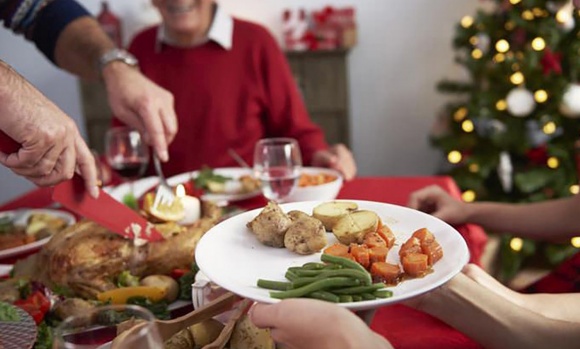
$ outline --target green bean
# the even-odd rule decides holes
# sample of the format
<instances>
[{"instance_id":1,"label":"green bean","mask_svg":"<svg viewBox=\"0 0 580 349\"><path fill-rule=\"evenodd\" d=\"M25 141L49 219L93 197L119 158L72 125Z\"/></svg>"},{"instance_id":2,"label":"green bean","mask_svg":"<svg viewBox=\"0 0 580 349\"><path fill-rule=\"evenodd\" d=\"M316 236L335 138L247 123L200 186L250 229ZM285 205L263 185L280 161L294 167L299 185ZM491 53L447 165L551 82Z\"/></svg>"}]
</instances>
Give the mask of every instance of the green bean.
<instances>
[{"instance_id":1,"label":"green bean","mask_svg":"<svg viewBox=\"0 0 580 349\"><path fill-rule=\"evenodd\" d=\"M289 270L285 273L286 280L287 279L291 281L292 281L298 278L299 276L297 275L293 272Z\"/></svg>"},{"instance_id":2,"label":"green bean","mask_svg":"<svg viewBox=\"0 0 580 349\"><path fill-rule=\"evenodd\" d=\"M333 294L333 293L326 291L316 291L306 295L310 298L312 298L330 302L337 303L340 301L338 296Z\"/></svg>"},{"instance_id":3,"label":"green bean","mask_svg":"<svg viewBox=\"0 0 580 349\"><path fill-rule=\"evenodd\" d=\"M274 281L272 280L258 279L257 284L258 287L274 290L278 290L283 291L290 289L292 287L292 283L288 282Z\"/></svg>"},{"instance_id":4,"label":"green bean","mask_svg":"<svg viewBox=\"0 0 580 349\"><path fill-rule=\"evenodd\" d=\"M361 273L360 271L351 269L337 269L335 270L326 270L322 272L318 275L313 277L309 277L299 278L292 281L292 287L295 288L303 286L307 284L315 281L332 277L349 277L354 278L360 280L362 285L370 285L372 281L370 274L366 273ZM374 290L378 288L374 288Z\"/></svg>"},{"instance_id":5,"label":"green bean","mask_svg":"<svg viewBox=\"0 0 580 349\"><path fill-rule=\"evenodd\" d=\"M316 276L323 272L325 270L321 269L316 270L314 269L305 269L301 267L291 267L287 269L300 277L312 276Z\"/></svg>"},{"instance_id":6,"label":"green bean","mask_svg":"<svg viewBox=\"0 0 580 349\"><path fill-rule=\"evenodd\" d=\"M333 277L331 278L323 279L298 288L285 291L274 292L270 292L270 296L273 298L281 299L302 297L303 296L316 291L339 287L352 286L359 285L361 280L345 277Z\"/></svg>"},{"instance_id":7,"label":"green bean","mask_svg":"<svg viewBox=\"0 0 580 349\"><path fill-rule=\"evenodd\" d=\"M362 297L363 296L357 295L352 295L353 302L358 302L363 300Z\"/></svg>"},{"instance_id":8,"label":"green bean","mask_svg":"<svg viewBox=\"0 0 580 349\"><path fill-rule=\"evenodd\" d=\"M386 287L387 286L383 283L374 283L374 284L367 286L360 286L333 290L333 293L338 294L355 294L364 293L366 292L371 293L375 291Z\"/></svg>"},{"instance_id":9,"label":"green bean","mask_svg":"<svg viewBox=\"0 0 580 349\"><path fill-rule=\"evenodd\" d=\"M328 264L326 264L324 269L326 270L341 269L344 267L338 264L330 263Z\"/></svg>"},{"instance_id":10,"label":"green bean","mask_svg":"<svg viewBox=\"0 0 580 349\"><path fill-rule=\"evenodd\" d=\"M292 288L298 288L311 283L315 281L322 279L318 277L299 277L294 280L292 280Z\"/></svg>"},{"instance_id":11,"label":"green bean","mask_svg":"<svg viewBox=\"0 0 580 349\"><path fill-rule=\"evenodd\" d=\"M363 300L375 300L376 298L373 294L367 293L362 293L361 296Z\"/></svg>"},{"instance_id":12,"label":"green bean","mask_svg":"<svg viewBox=\"0 0 580 349\"><path fill-rule=\"evenodd\" d=\"M373 292L373 295L378 298L389 298L393 296L393 292L389 290L378 290Z\"/></svg>"},{"instance_id":13,"label":"green bean","mask_svg":"<svg viewBox=\"0 0 580 349\"><path fill-rule=\"evenodd\" d=\"M353 302L353 297L350 295L339 295L339 301L340 303Z\"/></svg>"},{"instance_id":14,"label":"green bean","mask_svg":"<svg viewBox=\"0 0 580 349\"><path fill-rule=\"evenodd\" d=\"M324 269L326 266L326 264L314 262L309 262L302 265L302 268L307 269L316 269L314 270L320 269Z\"/></svg>"},{"instance_id":15,"label":"green bean","mask_svg":"<svg viewBox=\"0 0 580 349\"><path fill-rule=\"evenodd\" d=\"M321 254L321 259L323 262L339 264L346 268L355 269L363 272L368 273L368 272L363 266L356 262L352 260L346 258L335 256L334 256L327 254Z\"/></svg>"}]
</instances>

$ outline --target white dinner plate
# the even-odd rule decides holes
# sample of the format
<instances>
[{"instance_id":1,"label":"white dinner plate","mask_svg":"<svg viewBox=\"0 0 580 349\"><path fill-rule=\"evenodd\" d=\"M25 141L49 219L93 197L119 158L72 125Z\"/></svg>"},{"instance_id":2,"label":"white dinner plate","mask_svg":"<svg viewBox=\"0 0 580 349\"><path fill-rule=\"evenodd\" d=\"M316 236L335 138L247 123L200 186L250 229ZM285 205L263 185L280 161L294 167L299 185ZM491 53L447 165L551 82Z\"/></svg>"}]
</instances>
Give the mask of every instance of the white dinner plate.
<instances>
[{"instance_id":1,"label":"white dinner plate","mask_svg":"<svg viewBox=\"0 0 580 349\"><path fill-rule=\"evenodd\" d=\"M270 291L256 286L258 279L287 281L284 276L289 267L301 265L308 262L319 262L321 253L309 255L299 255L284 248L271 248L260 243L245 225L261 212L261 208L237 215L216 225L203 236L196 247L196 261L201 270L216 284L234 293L259 302L274 303L280 301L269 296ZM390 227L396 236L396 243L389 253L387 261L391 263L399 263L398 251L401 244L408 239L415 230L426 227L433 233L443 250L444 256L432 267L434 271L421 278L409 279L389 288L394 294L390 298L338 304L353 310L362 310L375 308L388 304L392 304L424 293L441 285L460 272L469 259L468 248L462 236L450 225L430 215L408 208L390 204L367 201L349 200L357 203L359 208L376 212L384 223ZM281 204L282 211L298 210L311 214L313 208L324 201L308 201L295 203ZM329 246L337 241L332 232L327 234Z\"/></svg>"},{"instance_id":2,"label":"white dinner plate","mask_svg":"<svg viewBox=\"0 0 580 349\"><path fill-rule=\"evenodd\" d=\"M14 225L26 225L29 216L34 213L44 213L63 218L68 221L68 225L73 225L76 221L75 217L70 213L63 211L51 209L21 209L17 210L0 212L0 218L7 216L15 217ZM6 249L0 250L0 259L16 256L31 251L40 247L47 243L51 237L47 237L28 244Z\"/></svg>"},{"instance_id":3,"label":"white dinner plate","mask_svg":"<svg viewBox=\"0 0 580 349\"><path fill-rule=\"evenodd\" d=\"M260 189L250 192L240 193L241 185L238 179L245 175L253 175L252 169L231 167L229 168L214 168L213 171L216 174L231 178L233 179L225 182L225 192L220 194L210 193L206 193L201 196L202 200L217 202L230 202L239 201L255 197L261 194L261 190ZM169 185L174 186L192 180L198 176L199 171L192 171L173 176L167 179Z\"/></svg>"},{"instance_id":4,"label":"white dinner plate","mask_svg":"<svg viewBox=\"0 0 580 349\"><path fill-rule=\"evenodd\" d=\"M139 198L150 190L159 183L159 179L155 176L150 176L152 177L147 177L137 180L132 183L135 197ZM109 189L108 193L115 199L120 202L123 202L123 197L131 192L131 183L124 183Z\"/></svg>"},{"instance_id":5,"label":"white dinner plate","mask_svg":"<svg viewBox=\"0 0 580 349\"><path fill-rule=\"evenodd\" d=\"M226 192L222 194L216 194L208 193L201 196L202 200L217 202L231 202L245 200L260 195L262 191L258 190L246 193L239 193L240 185L237 179L244 175L251 175L253 170L242 168L214 168L214 173L232 178L234 180L226 182ZM158 177L153 176L140 179L133 182L134 197L140 198L155 187L159 182ZM194 178L198 175L199 171L192 171L173 176L167 179L169 185L174 186L184 183ZM118 201L122 202L124 196L130 192L131 188L130 183L124 183L110 190L109 194Z\"/></svg>"}]
</instances>

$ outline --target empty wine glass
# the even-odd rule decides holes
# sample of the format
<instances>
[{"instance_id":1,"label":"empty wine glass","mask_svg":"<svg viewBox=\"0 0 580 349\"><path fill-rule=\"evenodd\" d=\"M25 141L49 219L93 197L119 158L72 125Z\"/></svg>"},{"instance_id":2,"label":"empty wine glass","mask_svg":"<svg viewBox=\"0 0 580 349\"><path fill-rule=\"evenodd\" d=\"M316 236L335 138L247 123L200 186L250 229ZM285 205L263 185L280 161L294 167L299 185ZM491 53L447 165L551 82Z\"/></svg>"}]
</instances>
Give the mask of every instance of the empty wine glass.
<instances>
[{"instance_id":1,"label":"empty wine glass","mask_svg":"<svg viewBox=\"0 0 580 349\"><path fill-rule=\"evenodd\" d=\"M302 165L300 149L297 140L290 138L266 138L258 141L255 146L254 151L254 172L256 177L260 180L263 194L269 201L282 202L296 187Z\"/></svg>"},{"instance_id":2,"label":"empty wine glass","mask_svg":"<svg viewBox=\"0 0 580 349\"><path fill-rule=\"evenodd\" d=\"M110 167L115 171L126 181L130 183L131 189L129 189L133 195L133 181L143 175L148 165L149 159L149 148L145 143L137 130L127 127L116 127L107 131L105 138L105 153L107 161Z\"/></svg>"},{"instance_id":3,"label":"empty wine glass","mask_svg":"<svg viewBox=\"0 0 580 349\"><path fill-rule=\"evenodd\" d=\"M154 315L148 310L140 306L123 304L124 305L109 305L97 307L91 310L80 312L76 315L70 316L60 323L54 332L53 349L101 349L110 347L110 342L116 337L117 333L127 329L136 324L141 324L142 328L132 332L123 342L123 347L128 349L139 348L148 349L163 348L163 342L159 334Z\"/></svg>"}]
</instances>

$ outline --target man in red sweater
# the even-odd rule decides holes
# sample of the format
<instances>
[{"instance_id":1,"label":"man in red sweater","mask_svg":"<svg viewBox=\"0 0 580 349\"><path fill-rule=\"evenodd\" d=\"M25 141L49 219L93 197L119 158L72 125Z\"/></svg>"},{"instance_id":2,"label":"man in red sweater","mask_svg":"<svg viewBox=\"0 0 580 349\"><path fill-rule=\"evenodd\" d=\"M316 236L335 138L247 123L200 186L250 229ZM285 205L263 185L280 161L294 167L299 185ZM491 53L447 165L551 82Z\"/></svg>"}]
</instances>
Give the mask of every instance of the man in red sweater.
<instances>
[{"instance_id":1,"label":"man in red sweater","mask_svg":"<svg viewBox=\"0 0 580 349\"><path fill-rule=\"evenodd\" d=\"M252 164L254 145L259 139L269 137L291 137L297 139L301 148L305 165L328 167L339 170L347 180L353 178L356 173L356 165L351 152L342 144L328 146L320 128L311 121L296 85L284 55L273 38L266 29L256 24L230 17L212 0L189 0L185 1L153 0L163 19L161 25L147 29L137 35L130 44L129 51L138 58L142 72L154 81L174 94L179 130L169 149L170 161L162 166L168 176L198 169L205 165L215 168L236 165L228 153L228 149L234 149L247 163Z\"/></svg>"}]
</instances>

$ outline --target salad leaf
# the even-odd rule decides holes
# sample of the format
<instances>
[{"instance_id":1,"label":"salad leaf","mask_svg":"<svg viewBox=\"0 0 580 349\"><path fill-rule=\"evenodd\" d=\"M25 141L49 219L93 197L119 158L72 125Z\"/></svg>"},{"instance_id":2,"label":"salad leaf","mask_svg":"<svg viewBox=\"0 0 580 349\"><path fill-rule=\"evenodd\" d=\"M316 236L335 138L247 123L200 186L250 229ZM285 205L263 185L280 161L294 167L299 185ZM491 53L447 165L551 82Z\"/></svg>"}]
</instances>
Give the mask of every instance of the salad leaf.
<instances>
[{"instance_id":1,"label":"salad leaf","mask_svg":"<svg viewBox=\"0 0 580 349\"><path fill-rule=\"evenodd\" d=\"M147 309L158 319L163 320L167 320L171 318L170 313L168 309L168 305L166 301L154 302L145 297L132 297L127 300L127 304L132 304L137 305L143 307Z\"/></svg>"},{"instance_id":2,"label":"salad leaf","mask_svg":"<svg viewBox=\"0 0 580 349\"><path fill-rule=\"evenodd\" d=\"M117 286L119 287L123 287L138 286L139 284L139 277L137 276L132 275L129 271L126 270L122 272L117 276Z\"/></svg>"},{"instance_id":3,"label":"salad leaf","mask_svg":"<svg viewBox=\"0 0 580 349\"><path fill-rule=\"evenodd\" d=\"M0 302L0 321L3 322L16 322L20 320L20 316L15 308L10 305L9 304L4 302Z\"/></svg>"},{"instance_id":4,"label":"salad leaf","mask_svg":"<svg viewBox=\"0 0 580 349\"><path fill-rule=\"evenodd\" d=\"M180 277L178 281L180 288L180 292L178 298L182 300L192 300L192 285L195 281L196 274L199 270L199 268L195 262L193 262L191 270L186 273L181 277Z\"/></svg>"},{"instance_id":5,"label":"salad leaf","mask_svg":"<svg viewBox=\"0 0 580 349\"><path fill-rule=\"evenodd\" d=\"M204 190L208 190L210 182L219 183L225 183L225 182L233 179L233 178L217 174L210 167L204 166L199 172L197 177L193 179L196 188Z\"/></svg>"},{"instance_id":6,"label":"salad leaf","mask_svg":"<svg viewBox=\"0 0 580 349\"><path fill-rule=\"evenodd\" d=\"M127 206L134 210L138 210L139 209L137 200L133 193L128 193L123 196L122 202Z\"/></svg>"},{"instance_id":7,"label":"salad leaf","mask_svg":"<svg viewBox=\"0 0 580 349\"><path fill-rule=\"evenodd\" d=\"M8 233L14 230L15 226L14 225L13 218L9 216L5 216L0 218L0 234L4 233Z\"/></svg>"},{"instance_id":8,"label":"salad leaf","mask_svg":"<svg viewBox=\"0 0 580 349\"><path fill-rule=\"evenodd\" d=\"M46 322L42 322L38 327L37 338L36 343L35 341L34 349L51 349L53 346L53 332L52 328L47 325Z\"/></svg>"}]
</instances>

